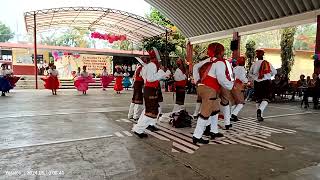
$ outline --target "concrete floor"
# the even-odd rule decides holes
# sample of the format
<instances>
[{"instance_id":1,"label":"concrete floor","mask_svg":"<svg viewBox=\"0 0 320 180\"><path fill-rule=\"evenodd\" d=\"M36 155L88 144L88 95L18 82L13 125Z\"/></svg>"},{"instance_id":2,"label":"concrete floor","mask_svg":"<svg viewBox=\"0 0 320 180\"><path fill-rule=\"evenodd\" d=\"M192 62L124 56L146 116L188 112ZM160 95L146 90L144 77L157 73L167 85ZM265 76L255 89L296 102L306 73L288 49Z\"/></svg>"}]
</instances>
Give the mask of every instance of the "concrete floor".
<instances>
[{"instance_id":1,"label":"concrete floor","mask_svg":"<svg viewBox=\"0 0 320 180\"><path fill-rule=\"evenodd\" d=\"M127 111L133 91L126 91L119 96L112 91L89 90L87 97L80 95L74 90L66 90L58 92L58 96L51 96L49 91L41 90L15 90L6 97L0 97L0 179L8 180L13 179L88 179L92 180L109 179L147 179L172 179L176 180L183 179L254 180L307 180L320 179L320 142L320 124L319 111L301 109L297 103L270 104L265 115L267 120L259 125L255 120L255 104L247 103L241 115L241 121L234 124L234 129L228 131L220 129L227 137L212 141L209 145L195 146L191 144L191 139L193 128L177 129L172 128L168 123L159 123L161 130L155 133L151 133L148 139L139 139L132 134L131 129L133 123L127 119ZM173 98L172 93L165 93L165 111L169 112L173 106ZM189 112L193 112L195 96L189 94L186 99L186 107Z\"/></svg>"}]
</instances>

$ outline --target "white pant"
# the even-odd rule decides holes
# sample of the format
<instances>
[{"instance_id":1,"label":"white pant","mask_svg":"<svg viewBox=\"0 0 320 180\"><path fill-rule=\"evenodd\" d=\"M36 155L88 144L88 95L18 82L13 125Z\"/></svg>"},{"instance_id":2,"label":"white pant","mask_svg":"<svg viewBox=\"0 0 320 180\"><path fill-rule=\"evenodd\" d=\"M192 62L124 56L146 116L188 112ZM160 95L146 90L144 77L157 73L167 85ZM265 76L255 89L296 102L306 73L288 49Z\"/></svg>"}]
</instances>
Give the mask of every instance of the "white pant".
<instances>
[{"instance_id":1,"label":"white pant","mask_svg":"<svg viewBox=\"0 0 320 180\"><path fill-rule=\"evenodd\" d=\"M129 119L133 118L134 110L134 108L135 104L133 103L131 103L129 109L128 115L128 119Z\"/></svg>"},{"instance_id":2,"label":"white pant","mask_svg":"<svg viewBox=\"0 0 320 180\"><path fill-rule=\"evenodd\" d=\"M135 104L134 107L133 118L135 119L139 119L144 109L144 106L140 104Z\"/></svg>"},{"instance_id":3,"label":"white pant","mask_svg":"<svg viewBox=\"0 0 320 180\"><path fill-rule=\"evenodd\" d=\"M141 115L137 123L137 124L134 125L132 129L132 131L133 131L140 134L143 133L144 133L145 129L150 125L151 125L155 124L156 120L156 119L148 117L149 116L145 116L144 114L142 115Z\"/></svg>"},{"instance_id":4,"label":"white pant","mask_svg":"<svg viewBox=\"0 0 320 180\"><path fill-rule=\"evenodd\" d=\"M230 119L231 118L230 107L229 105L225 106L220 106L221 111L223 112L224 118L224 125L230 125L231 124Z\"/></svg>"}]
</instances>

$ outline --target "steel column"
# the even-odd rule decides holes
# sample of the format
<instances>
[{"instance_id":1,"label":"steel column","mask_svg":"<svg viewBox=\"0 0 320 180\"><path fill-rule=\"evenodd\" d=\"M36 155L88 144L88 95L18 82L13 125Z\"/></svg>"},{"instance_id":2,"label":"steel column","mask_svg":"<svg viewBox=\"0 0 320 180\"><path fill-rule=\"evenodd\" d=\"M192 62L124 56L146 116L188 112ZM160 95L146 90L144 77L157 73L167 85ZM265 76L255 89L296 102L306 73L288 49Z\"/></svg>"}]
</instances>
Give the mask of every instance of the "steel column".
<instances>
[{"instance_id":1,"label":"steel column","mask_svg":"<svg viewBox=\"0 0 320 180\"><path fill-rule=\"evenodd\" d=\"M36 14L34 14L34 35L33 33L34 37L34 62L35 68L34 66L35 70L35 88L38 89L38 74L37 59L37 36L36 38L37 33L35 32L37 32L36 25Z\"/></svg>"}]
</instances>

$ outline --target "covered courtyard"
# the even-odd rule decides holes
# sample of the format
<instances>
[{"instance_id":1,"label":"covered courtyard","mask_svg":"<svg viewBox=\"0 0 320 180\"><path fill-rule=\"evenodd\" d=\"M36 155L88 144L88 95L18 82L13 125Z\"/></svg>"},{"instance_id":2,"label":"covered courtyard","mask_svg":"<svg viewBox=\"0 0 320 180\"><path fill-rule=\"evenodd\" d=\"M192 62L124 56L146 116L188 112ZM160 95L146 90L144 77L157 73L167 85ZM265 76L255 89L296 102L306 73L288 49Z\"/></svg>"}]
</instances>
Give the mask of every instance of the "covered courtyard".
<instances>
[{"instance_id":1,"label":"covered courtyard","mask_svg":"<svg viewBox=\"0 0 320 180\"><path fill-rule=\"evenodd\" d=\"M131 99L132 91L127 91L120 95L116 95L113 91L90 90L88 96L79 96L74 90L61 90L58 97L53 97L43 90L15 90L10 96L1 99L0 107L7 110L0 112L0 131L1 143L0 147L1 161L0 179L8 180L19 179L140 179L236 179L240 180L255 179L285 180L318 179L320 167L319 143L319 111L305 110L300 108L299 104L273 104L267 109L265 122L259 124L254 121L255 105L249 101L240 116L241 120L235 123L232 130L221 130L226 137L211 141L209 145L200 146L191 144L191 136L194 128L176 129L165 123L159 123L160 131L153 133L149 131L150 137L145 140L138 139L131 131L133 122L127 119L128 103ZM188 94L186 102L187 112L193 112L196 96ZM173 106L172 93L164 93L166 105L164 111L170 112Z\"/></svg>"}]
</instances>

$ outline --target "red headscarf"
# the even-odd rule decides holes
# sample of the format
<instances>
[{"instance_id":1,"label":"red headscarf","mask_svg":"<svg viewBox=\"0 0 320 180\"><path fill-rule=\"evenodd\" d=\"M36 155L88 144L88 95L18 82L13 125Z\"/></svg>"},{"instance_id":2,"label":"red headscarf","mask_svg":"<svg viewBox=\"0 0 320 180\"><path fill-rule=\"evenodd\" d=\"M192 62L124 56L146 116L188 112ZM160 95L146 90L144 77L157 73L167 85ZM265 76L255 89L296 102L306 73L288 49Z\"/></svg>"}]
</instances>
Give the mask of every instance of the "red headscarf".
<instances>
[{"instance_id":1,"label":"red headscarf","mask_svg":"<svg viewBox=\"0 0 320 180\"><path fill-rule=\"evenodd\" d=\"M148 51L150 59L150 63L151 62L155 63L158 69L160 68L160 64L156 56L156 54L154 50L149 50L151 51Z\"/></svg>"},{"instance_id":2,"label":"red headscarf","mask_svg":"<svg viewBox=\"0 0 320 180\"><path fill-rule=\"evenodd\" d=\"M209 45L207 51L207 55L211 58L215 56L216 43L212 43L210 44Z\"/></svg>"},{"instance_id":3,"label":"red headscarf","mask_svg":"<svg viewBox=\"0 0 320 180\"><path fill-rule=\"evenodd\" d=\"M244 56L241 56L237 58L237 65L240 66L244 66L245 64L246 59L245 58Z\"/></svg>"}]
</instances>

